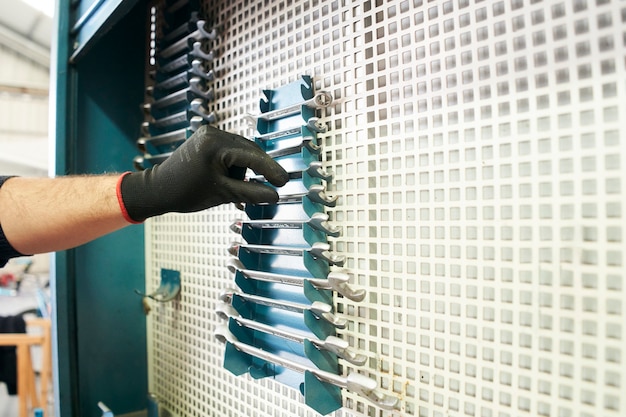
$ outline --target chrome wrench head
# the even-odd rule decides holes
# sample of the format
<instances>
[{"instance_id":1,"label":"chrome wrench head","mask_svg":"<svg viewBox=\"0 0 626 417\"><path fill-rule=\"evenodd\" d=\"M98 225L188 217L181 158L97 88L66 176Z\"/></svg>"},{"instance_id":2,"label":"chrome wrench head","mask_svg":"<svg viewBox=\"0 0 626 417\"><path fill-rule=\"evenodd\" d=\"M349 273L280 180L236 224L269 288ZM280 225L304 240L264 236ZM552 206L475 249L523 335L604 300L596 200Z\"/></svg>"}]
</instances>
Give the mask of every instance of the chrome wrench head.
<instances>
[{"instance_id":1,"label":"chrome wrench head","mask_svg":"<svg viewBox=\"0 0 626 417\"><path fill-rule=\"evenodd\" d=\"M320 92L316 93L313 99L314 105L317 108L325 108L331 105L333 101L333 97L332 96L329 92L325 91L318 91Z\"/></svg>"},{"instance_id":2,"label":"chrome wrench head","mask_svg":"<svg viewBox=\"0 0 626 417\"><path fill-rule=\"evenodd\" d=\"M353 301L360 302L365 298L366 294L366 289L355 289L351 287L348 283L351 277L346 273L338 271L331 271L327 277L328 283L331 288L343 296Z\"/></svg>"},{"instance_id":3,"label":"chrome wrench head","mask_svg":"<svg viewBox=\"0 0 626 417\"><path fill-rule=\"evenodd\" d=\"M232 305L225 302L220 302L219 304L218 302L215 310L216 314L220 319L227 320L231 317L239 317L239 313L236 310Z\"/></svg>"},{"instance_id":4,"label":"chrome wrench head","mask_svg":"<svg viewBox=\"0 0 626 417\"><path fill-rule=\"evenodd\" d=\"M399 398L385 394L379 390L376 381L363 375L354 372L347 375L347 389L360 395L368 399L380 407L387 410L395 408L399 402Z\"/></svg>"},{"instance_id":5,"label":"chrome wrench head","mask_svg":"<svg viewBox=\"0 0 626 417\"><path fill-rule=\"evenodd\" d=\"M355 365L360 366L364 365L367 361L367 355L353 351L350 346L348 342L335 336L329 336L322 342L324 349L331 352L335 354L339 357L346 360L351 363Z\"/></svg>"},{"instance_id":6,"label":"chrome wrench head","mask_svg":"<svg viewBox=\"0 0 626 417\"><path fill-rule=\"evenodd\" d=\"M319 178L326 181L330 181L334 175L324 169L321 161L312 161L309 165L306 171L311 177L315 178Z\"/></svg>"},{"instance_id":7,"label":"chrome wrench head","mask_svg":"<svg viewBox=\"0 0 626 417\"><path fill-rule=\"evenodd\" d=\"M231 273L235 273L239 271L241 271L245 269L245 267L241 261L237 258L229 258L227 261L226 265L228 269Z\"/></svg>"},{"instance_id":8,"label":"chrome wrench head","mask_svg":"<svg viewBox=\"0 0 626 417\"><path fill-rule=\"evenodd\" d=\"M318 230L324 233L329 236L333 237L337 237L341 235L341 228L338 226L334 226L329 223L329 218L328 214L321 212L315 212L311 217L308 223L313 229Z\"/></svg>"},{"instance_id":9,"label":"chrome wrench head","mask_svg":"<svg viewBox=\"0 0 626 417\"><path fill-rule=\"evenodd\" d=\"M338 198L337 196L333 197L328 197L325 192L326 191L323 185L317 184L313 184L308 190L307 195L310 200L314 202L319 203L325 206L331 207L335 207L337 203Z\"/></svg>"},{"instance_id":10,"label":"chrome wrench head","mask_svg":"<svg viewBox=\"0 0 626 417\"><path fill-rule=\"evenodd\" d=\"M219 297L220 300L226 303L231 304L234 295L237 291L236 289L230 288L226 288L220 292Z\"/></svg>"},{"instance_id":11,"label":"chrome wrench head","mask_svg":"<svg viewBox=\"0 0 626 417\"><path fill-rule=\"evenodd\" d=\"M229 343L234 344L238 343L238 339L232 334L226 325L222 324L216 326L214 333L216 339L222 343Z\"/></svg>"},{"instance_id":12,"label":"chrome wrench head","mask_svg":"<svg viewBox=\"0 0 626 417\"><path fill-rule=\"evenodd\" d=\"M235 219L231 224L229 228L230 228L231 231L235 233L240 234L242 233L242 229L243 221L242 219Z\"/></svg>"},{"instance_id":13,"label":"chrome wrench head","mask_svg":"<svg viewBox=\"0 0 626 417\"><path fill-rule=\"evenodd\" d=\"M238 252L240 247L240 242L231 242L230 246L227 249L228 253L233 256L238 256Z\"/></svg>"},{"instance_id":14,"label":"chrome wrench head","mask_svg":"<svg viewBox=\"0 0 626 417\"><path fill-rule=\"evenodd\" d=\"M320 121L319 118L315 117L311 117L307 122L307 127L311 130L317 133L325 133L327 130L327 126Z\"/></svg>"},{"instance_id":15,"label":"chrome wrench head","mask_svg":"<svg viewBox=\"0 0 626 417\"><path fill-rule=\"evenodd\" d=\"M345 262L345 256L335 254L330 251L330 246L328 243L320 242L315 242L309 251L314 258L321 259L325 260L331 265L343 266Z\"/></svg>"},{"instance_id":16,"label":"chrome wrench head","mask_svg":"<svg viewBox=\"0 0 626 417\"><path fill-rule=\"evenodd\" d=\"M316 301L310 305L309 311L317 317L322 318L330 323L336 327L340 329L344 329L347 325L347 320L345 319L339 318L332 313L332 307L328 304Z\"/></svg>"}]
</instances>

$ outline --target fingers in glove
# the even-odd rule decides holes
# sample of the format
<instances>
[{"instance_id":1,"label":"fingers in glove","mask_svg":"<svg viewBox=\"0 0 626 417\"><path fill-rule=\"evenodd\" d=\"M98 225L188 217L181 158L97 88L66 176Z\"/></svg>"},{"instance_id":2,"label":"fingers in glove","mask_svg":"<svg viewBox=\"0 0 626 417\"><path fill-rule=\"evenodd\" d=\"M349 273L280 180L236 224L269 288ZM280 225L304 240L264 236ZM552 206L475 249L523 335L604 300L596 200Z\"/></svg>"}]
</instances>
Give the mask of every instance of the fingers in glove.
<instances>
[{"instance_id":1,"label":"fingers in glove","mask_svg":"<svg viewBox=\"0 0 626 417\"><path fill-rule=\"evenodd\" d=\"M240 167L249 167L256 173L262 175L272 184L278 187L283 186L289 179L288 173L275 161L268 155L255 143L239 136L233 135L239 146L230 149L223 155L223 161L227 167L237 166Z\"/></svg>"},{"instance_id":2,"label":"fingers in glove","mask_svg":"<svg viewBox=\"0 0 626 417\"><path fill-rule=\"evenodd\" d=\"M242 180L244 180L248 168L235 166L230 166L228 169L228 177L235 179Z\"/></svg>"},{"instance_id":3,"label":"fingers in glove","mask_svg":"<svg viewBox=\"0 0 626 417\"><path fill-rule=\"evenodd\" d=\"M257 183L247 182L235 179L227 178L224 185L229 189L232 196L232 203L245 203L254 204L265 203L274 204L278 201L279 196L275 189L271 187Z\"/></svg>"}]
</instances>

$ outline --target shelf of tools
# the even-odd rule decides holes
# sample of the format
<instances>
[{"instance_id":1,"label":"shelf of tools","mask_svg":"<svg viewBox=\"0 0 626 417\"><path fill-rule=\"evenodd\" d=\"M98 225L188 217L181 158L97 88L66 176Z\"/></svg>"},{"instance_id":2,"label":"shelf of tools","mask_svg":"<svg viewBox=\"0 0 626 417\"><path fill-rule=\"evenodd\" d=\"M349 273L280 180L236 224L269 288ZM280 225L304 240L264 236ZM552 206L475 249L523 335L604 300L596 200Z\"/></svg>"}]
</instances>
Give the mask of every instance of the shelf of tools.
<instances>
[{"instance_id":1,"label":"shelf of tools","mask_svg":"<svg viewBox=\"0 0 626 417\"><path fill-rule=\"evenodd\" d=\"M144 121L141 127L142 136L136 141L141 154L136 156L133 162L136 170L143 170L163 161L203 124L211 124L217 121L217 114L207 109L208 104L215 99L214 89L210 87L210 83L215 80L215 72L211 67L215 57L213 46L219 33L200 12L194 2L172 1L161 2L158 7L151 8L151 26L150 31L151 43L146 92L146 100L143 105Z\"/></svg>"},{"instance_id":2,"label":"shelf of tools","mask_svg":"<svg viewBox=\"0 0 626 417\"><path fill-rule=\"evenodd\" d=\"M398 400L378 391L376 381L358 373L340 376L338 357L358 367L365 364L366 356L350 347L348 343L337 337L336 330L345 327L346 321L333 312L333 291L355 301L363 301L366 291L350 286L350 274L344 268L344 256L333 252L328 237L338 237L342 230L330 222L324 207L334 207L338 199L326 195L326 185L333 176L323 168L317 134L327 128L316 118L316 109L330 106L333 97L325 91L315 93L311 76L304 76L298 80L274 90L264 90L264 97L260 102L260 115L247 117L247 122L258 132L254 141L287 170L291 178L287 185L278 190L280 198L277 204L246 205L244 209L248 220L236 219L230 229L241 235L245 243L235 241L227 250L232 256L226 265L234 275L234 287L223 290L217 308L217 314L229 323L216 327L216 337L225 343L224 367L236 375L248 373L254 378L270 377L300 390L307 405L322 414L329 414L342 406L341 388L359 393L382 408L392 409ZM249 176L248 181L266 182L262 176Z\"/></svg>"}]
</instances>

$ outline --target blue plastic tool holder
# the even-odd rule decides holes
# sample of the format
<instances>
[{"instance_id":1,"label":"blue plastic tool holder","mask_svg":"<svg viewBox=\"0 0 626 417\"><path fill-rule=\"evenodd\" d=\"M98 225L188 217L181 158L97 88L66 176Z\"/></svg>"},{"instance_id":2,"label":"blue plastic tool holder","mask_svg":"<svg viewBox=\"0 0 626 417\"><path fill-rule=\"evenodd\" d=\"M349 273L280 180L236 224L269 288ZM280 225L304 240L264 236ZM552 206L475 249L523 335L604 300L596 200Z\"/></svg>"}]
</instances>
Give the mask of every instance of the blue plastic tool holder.
<instances>
[{"instance_id":1,"label":"blue plastic tool holder","mask_svg":"<svg viewBox=\"0 0 626 417\"><path fill-rule=\"evenodd\" d=\"M155 14L153 18L156 24L151 35L155 42L152 65L146 68L149 74L146 89L146 101L144 105L144 121L142 125L142 136L137 140L138 147L142 154L135 158L135 169L146 169L164 160L202 125L216 122L216 116L207 109L214 97L211 87L214 76L212 69L212 52L208 52L216 40L203 36L192 37L199 25L208 32L212 29L206 19L198 14L199 6L194 0L183 4L174 0L167 0L157 6Z\"/></svg>"},{"instance_id":2,"label":"blue plastic tool holder","mask_svg":"<svg viewBox=\"0 0 626 417\"><path fill-rule=\"evenodd\" d=\"M316 116L314 109L304 105L295 113L272 120L266 120L261 116L266 113L291 107L314 97L312 77L304 76L299 80L274 90L263 90L264 97L260 102L261 115L257 117L255 126L258 134L254 141L290 173L301 173L277 190L281 198L280 204L264 205L246 205L245 212L251 220L270 220L279 223L273 227L252 227L243 222L240 235L248 244L266 245L270 250L259 252L249 250L242 244L236 254L246 270L285 275L302 279L302 285L298 286L252 278L237 270L234 275L234 282L242 293L259 296L279 302L284 301L305 305L318 301L332 306L332 291L314 287L308 279L325 279L331 270L328 260L314 258L308 251L315 242L327 243L327 234L312 228L305 222L316 213L324 213L326 204L311 200L307 193L312 185L322 186L329 179L307 173L310 164L321 160L316 132L309 127L309 121ZM247 373L254 378L270 377L300 390L307 404L319 413L327 414L341 407L341 390L334 385L320 381L312 374L293 371L240 351L227 342L224 360L224 367L236 375ZM293 361L333 373L338 373L338 359L334 353L317 349L307 340L302 343L287 340L275 335L244 327L231 318L228 328L239 341ZM310 310L294 311L255 303L235 293L230 302L241 317L271 326L290 329L299 334L307 334L320 339L337 334L334 325L317 317ZM303 250L300 256L271 250L273 245ZM280 227L280 221L302 221L301 227Z\"/></svg>"}]
</instances>

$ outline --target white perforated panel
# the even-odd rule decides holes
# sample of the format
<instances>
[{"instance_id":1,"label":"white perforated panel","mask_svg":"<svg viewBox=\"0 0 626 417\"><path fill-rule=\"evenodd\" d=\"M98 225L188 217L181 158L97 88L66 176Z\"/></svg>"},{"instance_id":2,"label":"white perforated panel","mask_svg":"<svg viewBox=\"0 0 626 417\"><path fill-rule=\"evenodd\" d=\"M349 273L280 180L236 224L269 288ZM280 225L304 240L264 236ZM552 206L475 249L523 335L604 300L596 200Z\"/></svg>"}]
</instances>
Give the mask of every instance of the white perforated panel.
<instances>
[{"instance_id":1,"label":"white perforated panel","mask_svg":"<svg viewBox=\"0 0 626 417\"><path fill-rule=\"evenodd\" d=\"M338 102L322 115L330 130L321 136L327 168L336 174L330 190L341 198L330 216L345 232L332 242L336 251L346 255L355 283L369 290L366 300L360 304L336 297L336 309L351 322L342 336L369 355L369 362L360 369L341 362L343 372L358 371L373 377L389 393L401 397L401 407L393 412L381 411L353 393L344 392L344 407L336 416L530 416L589 417L626 415L624 255L626 152L624 119L626 115L626 2L617 0L395 1L236 0L207 2L207 11L223 24L215 109L221 117L220 128L250 136L242 115L257 112L261 89L281 87L305 74L314 76L317 89L329 90ZM158 285L160 267L181 270L183 283L181 301L154 307L149 317L150 387L174 416L315 416L296 391L272 381L233 376L222 369L223 346L211 336L218 320L213 312L220 289L233 284L225 265L227 246L234 238L227 225L242 213L228 205L193 215L170 215L148 222L148 291Z\"/></svg>"}]
</instances>

